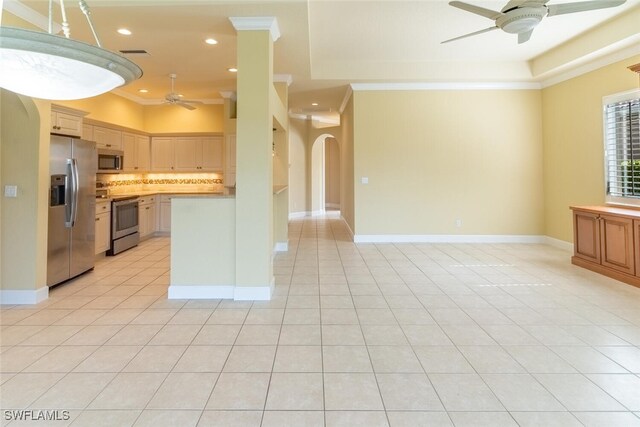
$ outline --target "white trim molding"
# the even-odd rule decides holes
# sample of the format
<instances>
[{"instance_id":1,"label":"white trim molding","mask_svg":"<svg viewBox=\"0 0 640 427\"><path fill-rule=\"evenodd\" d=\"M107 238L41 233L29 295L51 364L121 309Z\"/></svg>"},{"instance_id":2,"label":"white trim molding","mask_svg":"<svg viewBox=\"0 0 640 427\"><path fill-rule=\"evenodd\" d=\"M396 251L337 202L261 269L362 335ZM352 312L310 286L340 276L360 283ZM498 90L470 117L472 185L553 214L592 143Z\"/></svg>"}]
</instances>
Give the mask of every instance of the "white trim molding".
<instances>
[{"instance_id":1,"label":"white trim molding","mask_svg":"<svg viewBox=\"0 0 640 427\"><path fill-rule=\"evenodd\" d=\"M427 82L419 83L421 82L411 83L352 83L350 86L353 91L426 91L449 90L538 90L542 88L541 84L537 82Z\"/></svg>"},{"instance_id":2,"label":"white trim molding","mask_svg":"<svg viewBox=\"0 0 640 427\"><path fill-rule=\"evenodd\" d=\"M31 305L36 304L48 299L49 291L49 287L45 286L35 290L0 290L0 304L13 305Z\"/></svg>"},{"instance_id":3,"label":"white trim molding","mask_svg":"<svg viewBox=\"0 0 640 427\"><path fill-rule=\"evenodd\" d=\"M534 244L546 243L545 236L537 235L354 235L354 242L357 243L536 243Z\"/></svg>"},{"instance_id":4,"label":"white trim molding","mask_svg":"<svg viewBox=\"0 0 640 427\"><path fill-rule=\"evenodd\" d=\"M352 85L347 85L347 89L342 102L338 110L341 115L344 111L347 105L349 100L351 97L353 93Z\"/></svg>"},{"instance_id":5,"label":"white trim molding","mask_svg":"<svg viewBox=\"0 0 640 427\"><path fill-rule=\"evenodd\" d=\"M278 40L281 34L279 28L277 18L272 16L273 17L229 17L229 19L236 30L237 31L246 31L267 30L269 31L274 42Z\"/></svg>"},{"instance_id":6,"label":"white trim molding","mask_svg":"<svg viewBox=\"0 0 640 427\"><path fill-rule=\"evenodd\" d=\"M234 290L234 300L239 301L264 301L271 300L274 285L272 280L272 284L265 286L236 286Z\"/></svg>"},{"instance_id":7,"label":"white trim molding","mask_svg":"<svg viewBox=\"0 0 640 427\"><path fill-rule=\"evenodd\" d=\"M231 285L227 286L199 285L170 285L168 288L168 299L232 299L234 296L234 290L235 286Z\"/></svg>"},{"instance_id":8,"label":"white trim molding","mask_svg":"<svg viewBox=\"0 0 640 427\"><path fill-rule=\"evenodd\" d=\"M550 237L551 236L544 236L544 243L550 246L567 251L573 253L574 249L574 245L573 243L558 239Z\"/></svg>"},{"instance_id":9,"label":"white trim molding","mask_svg":"<svg viewBox=\"0 0 640 427\"><path fill-rule=\"evenodd\" d=\"M273 77L273 82L276 83L286 83L290 87L293 82L293 78L291 74L274 74Z\"/></svg>"},{"instance_id":10,"label":"white trim molding","mask_svg":"<svg viewBox=\"0 0 640 427\"><path fill-rule=\"evenodd\" d=\"M290 212L288 216L289 220L302 218L308 216L310 216L310 213L305 211L301 211L303 212Z\"/></svg>"}]
</instances>

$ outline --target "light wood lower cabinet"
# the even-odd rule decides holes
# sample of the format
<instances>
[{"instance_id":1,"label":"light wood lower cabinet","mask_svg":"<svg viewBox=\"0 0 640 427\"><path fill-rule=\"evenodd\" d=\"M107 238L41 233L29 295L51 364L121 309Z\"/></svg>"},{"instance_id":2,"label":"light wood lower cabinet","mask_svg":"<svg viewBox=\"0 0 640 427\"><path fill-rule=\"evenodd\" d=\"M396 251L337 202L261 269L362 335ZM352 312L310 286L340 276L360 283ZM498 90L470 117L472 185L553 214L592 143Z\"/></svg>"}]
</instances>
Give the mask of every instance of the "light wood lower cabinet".
<instances>
[{"instance_id":1,"label":"light wood lower cabinet","mask_svg":"<svg viewBox=\"0 0 640 427\"><path fill-rule=\"evenodd\" d=\"M171 196L167 195L161 195L160 198L160 204L159 231L167 233L171 231Z\"/></svg>"},{"instance_id":2,"label":"light wood lower cabinet","mask_svg":"<svg viewBox=\"0 0 640 427\"><path fill-rule=\"evenodd\" d=\"M144 238L154 234L156 230L156 196L144 196L139 199L139 229L140 237Z\"/></svg>"},{"instance_id":3,"label":"light wood lower cabinet","mask_svg":"<svg viewBox=\"0 0 640 427\"><path fill-rule=\"evenodd\" d=\"M95 253L96 255L107 251L110 247L111 216L111 202L103 202L101 203L96 203L95 228Z\"/></svg>"},{"instance_id":4,"label":"light wood lower cabinet","mask_svg":"<svg viewBox=\"0 0 640 427\"><path fill-rule=\"evenodd\" d=\"M636 286L640 286L640 211L629 209L606 207L572 207L574 227L574 255L572 259L572 263Z\"/></svg>"}]
</instances>

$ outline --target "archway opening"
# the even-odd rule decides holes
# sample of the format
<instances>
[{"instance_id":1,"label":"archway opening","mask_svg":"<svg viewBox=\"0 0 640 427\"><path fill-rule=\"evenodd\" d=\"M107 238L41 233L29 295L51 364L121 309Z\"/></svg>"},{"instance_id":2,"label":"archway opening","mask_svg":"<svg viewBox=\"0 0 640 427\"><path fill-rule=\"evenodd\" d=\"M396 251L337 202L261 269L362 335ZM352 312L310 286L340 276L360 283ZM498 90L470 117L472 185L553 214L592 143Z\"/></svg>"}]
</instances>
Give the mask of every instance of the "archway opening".
<instances>
[{"instance_id":1,"label":"archway opening","mask_svg":"<svg viewBox=\"0 0 640 427\"><path fill-rule=\"evenodd\" d=\"M311 209L313 215L320 215L329 212L339 212L340 208L340 147L337 139L332 134L322 134L315 139L312 146L311 159Z\"/></svg>"}]
</instances>

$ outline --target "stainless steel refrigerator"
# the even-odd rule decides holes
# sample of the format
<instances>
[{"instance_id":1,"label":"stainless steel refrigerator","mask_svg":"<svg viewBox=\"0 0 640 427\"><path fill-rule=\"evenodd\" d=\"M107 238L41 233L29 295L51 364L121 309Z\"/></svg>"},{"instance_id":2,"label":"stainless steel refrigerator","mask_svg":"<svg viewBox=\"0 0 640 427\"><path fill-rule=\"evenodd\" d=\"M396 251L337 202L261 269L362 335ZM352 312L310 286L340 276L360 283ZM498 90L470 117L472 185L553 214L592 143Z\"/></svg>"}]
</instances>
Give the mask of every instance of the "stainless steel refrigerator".
<instances>
[{"instance_id":1,"label":"stainless steel refrigerator","mask_svg":"<svg viewBox=\"0 0 640 427\"><path fill-rule=\"evenodd\" d=\"M95 247L95 186L97 167L97 154L94 142L63 136L51 135L50 158L50 185L48 219L48 248L47 285L52 286L79 275L94 267Z\"/></svg>"}]
</instances>

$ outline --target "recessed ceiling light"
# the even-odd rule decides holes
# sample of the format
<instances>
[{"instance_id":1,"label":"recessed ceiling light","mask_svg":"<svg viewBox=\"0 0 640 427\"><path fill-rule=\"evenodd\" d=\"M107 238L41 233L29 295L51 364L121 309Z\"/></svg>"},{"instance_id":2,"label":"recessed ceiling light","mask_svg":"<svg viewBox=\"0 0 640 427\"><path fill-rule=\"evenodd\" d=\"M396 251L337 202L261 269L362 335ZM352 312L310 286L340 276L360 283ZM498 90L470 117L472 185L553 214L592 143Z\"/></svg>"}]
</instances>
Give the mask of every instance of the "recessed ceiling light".
<instances>
[{"instance_id":1,"label":"recessed ceiling light","mask_svg":"<svg viewBox=\"0 0 640 427\"><path fill-rule=\"evenodd\" d=\"M206 40L205 38L205 43L209 44L210 45L214 45L218 44L218 41L212 38L207 38Z\"/></svg>"},{"instance_id":2,"label":"recessed ceiling light","mask_svg":"<svg viewBox=\"0 0 640 427\"><path fill-rule=\"evenodd\" d=\"M234 73L238 71L237 68L231 67L233 68L228 68L229 73L230 72L233 72Z\"/></svg>"},{"instance_id":3,"label":"recessed ceiling light","mask_svg":"<svg viewBox=\"0 0 640 427\"><path fill-rule=\"evenodd\" d=\"M146 89L139 89L138 92L141 93L147 93L150 92Z\"/></svg>"},{"instance_id":4,"label":"recessed ceiling light","mask_svg":"<svg viewBox=\"0 0 640 427\"><path fill-rule=\"evenodd\" d=\"M178 94L178 97L184 97L184 95L182 94Z\"/></svg>"},{"instance_id":5,"label":"recessed ceiling light","mask_svg":"<svg viewBox=\"0 0 640 427\"><path fill-rule=\"evenodd\" d=\"M127 36L132 34L133 33L129 30L125 28L121 28L117 30L118 33L122 35L127 35Z\"/></svg>"},{"instance_id":6,"label":"recessed ceiling light","mask_svg":"<svg viewBox=\"0 0 640 427\"><path fill-rule=\"evenodd\" d=\"M320 105L316 102L315 102L310 105L314 106L316 106Z\"/></svg>"}]
</instances>

